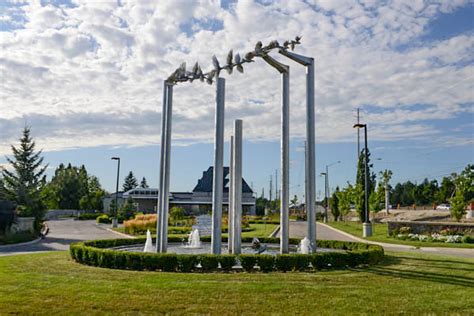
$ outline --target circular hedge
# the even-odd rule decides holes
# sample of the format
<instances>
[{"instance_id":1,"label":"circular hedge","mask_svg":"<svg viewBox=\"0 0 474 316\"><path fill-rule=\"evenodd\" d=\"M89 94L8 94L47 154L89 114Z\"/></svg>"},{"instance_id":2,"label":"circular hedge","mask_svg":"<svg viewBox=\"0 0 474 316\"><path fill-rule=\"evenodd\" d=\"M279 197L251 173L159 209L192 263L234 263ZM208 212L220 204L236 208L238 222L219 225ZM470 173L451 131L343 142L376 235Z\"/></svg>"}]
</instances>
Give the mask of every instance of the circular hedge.
<instances>
[{"instance_id":1,"label":"circular hedge","mask_svg":"<svg viewBox=\"0 0 474 316\"><path fill-rule=\"evenodd\" d=\"M145 238L131 239L96 240L70 244L70 254L73 260L86 265L117 269L176 272L242 271L238 269L232 269L239 261L243 271L250 272L259 271L263 272L280 271L315 271L325 269L353 267L378 263L383 259L384 251L381 246L355 242L348 242L328 240L317 240L317 246L321 248L329 248L337 250L345 250L345 252L319 252L307 255L303 254L284 254L275 256L260 254L243 254L239 255L227 254L223 255L201 254L148 253L122 251L107 248L145 243ZM279 238L259 238L261 242L279 244ZM182 242L181 238L170 237L168 242ZM300 240L291 238L289 244L299 244ZM242 242L251 242L253 238L242 238ZM210 241L209 237L202 237L202 242Z\"/></svg>"}]
</instances>

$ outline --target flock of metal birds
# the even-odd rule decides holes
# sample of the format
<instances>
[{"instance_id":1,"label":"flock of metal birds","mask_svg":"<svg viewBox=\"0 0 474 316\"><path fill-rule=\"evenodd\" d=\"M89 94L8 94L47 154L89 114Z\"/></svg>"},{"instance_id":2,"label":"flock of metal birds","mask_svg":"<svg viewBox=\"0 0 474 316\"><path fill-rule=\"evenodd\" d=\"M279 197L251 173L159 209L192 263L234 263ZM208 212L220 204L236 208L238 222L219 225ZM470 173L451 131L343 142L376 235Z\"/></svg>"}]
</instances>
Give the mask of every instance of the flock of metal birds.
<instances>
[{"instance_id":1,"label":"flock of metal birds","mask_svg":"<svg viewBox=\"0 0 474 316\"><path fill-rule=\"evenodd\" d=\"M296 45L300 44L301 36L296 36L294 40L287 40L281 45L275 40L270 42L268 45L264 46L261 41L257 42L254 50L245 54L243 59L237 52L234 57L233 50L230 50L227 56L225 65L221 66L216 56L212 56L213 69L206 73L203 72L200 65L196 62L191 71L186 70L186 63L182 63L166 80L168 84L175 84L182 82L198 80L202 82L206 81L208 84L212 84L215 78L219 77L220 71L225 70L230 74L232 74L234 66L240 73L244 72L243 64L253 62L255 57L262 57L267 55L271 50L276 49L283 50L294 49Z\"/></svg>"}]
</instances>

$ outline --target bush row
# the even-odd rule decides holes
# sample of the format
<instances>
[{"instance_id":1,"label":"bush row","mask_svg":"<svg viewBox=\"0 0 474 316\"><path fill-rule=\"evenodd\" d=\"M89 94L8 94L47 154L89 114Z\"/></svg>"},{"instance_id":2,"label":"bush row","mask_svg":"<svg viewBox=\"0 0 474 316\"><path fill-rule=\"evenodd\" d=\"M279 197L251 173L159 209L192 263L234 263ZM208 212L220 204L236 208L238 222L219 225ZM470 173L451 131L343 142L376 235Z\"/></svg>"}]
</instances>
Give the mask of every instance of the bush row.
<instances>
[{"instance_id":1,"label":"bush row","mask_svg":"<svg viewBox=\"0 0 474 316\"><path fill-rule=\"evenodd\" d=\"M76 219L77 220L96 220L98 216L105 215L104 213L82 213L84 214L80 214Z\"/></svg>"},{"instance_id":2,"label":"bush row","mask_svg":"<svg viewBox=\"0 0 474 316\"><path fill-rule=\"evenodd\" d=\"M233 266L240 264L243 270L249 272L259 271L264 272L279 271L283 272L292 271L313 271L322 269L352 267L365 264L374 264L381 261L384 253L382 247L360 243L332 241L320 241L319 246L332 246L336 249L346 249L346 252L322 252L309 255L297 254L285 254L276 256L247 254L238 255L191 255L166 253L160 254L120 251L106 248L136 244L145 241L141 238L134 239L97 240L93 241L73 243L70 247L71 257L77 262L89 265L107 268L172 272L213 271L231 271ZM170 242L178 241L169 238Z\"/></svg>"}]
</instances>

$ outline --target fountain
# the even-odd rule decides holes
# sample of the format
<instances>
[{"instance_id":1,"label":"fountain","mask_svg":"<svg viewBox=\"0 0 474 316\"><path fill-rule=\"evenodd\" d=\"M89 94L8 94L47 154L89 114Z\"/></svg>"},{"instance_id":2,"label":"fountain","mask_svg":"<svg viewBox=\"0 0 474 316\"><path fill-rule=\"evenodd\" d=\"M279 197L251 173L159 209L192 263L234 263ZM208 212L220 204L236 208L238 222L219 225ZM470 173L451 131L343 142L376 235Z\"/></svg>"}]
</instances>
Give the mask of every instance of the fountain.
<instances>
[{"instance_id":1,"label":"fountain","mask_svg":"<svg viewBox=\"0 0 474 316\"><path fill-rule=\"evenodd\" d=\"M156 252L155 246L154 248L153 246L152 239L150 230L147 230L147 233L145 246L143 252L149 252L153 253Z\"/></svg>"},{"instance_id":2,"label":"fountain","mask_svg":"<svg viewBox=\"0 0 474 316\"><path fill-rule=\"evenodd\" d=\"M255 237L254 237L252 241L251 248L256 251L257 254L260 254L266 251L267 250L267 246L265 245L261 245L261 243L259 239Z\"/></svg>"},{"instance_id":3,"label":"fountain","mask_svg":"<svg viewBox=\"0 0 474 316\"><path fill-rule=\"evenodd\" d=\"M185 246L188 248L201 248L201 244L199 230L197 229L193 229L189 235L188 240L188 244Z\"/></svg>"},{"instance_id":4,"label":"fountain","mask_svg":"<svg viewBox=\"0 0 474 316\"><path fill-rule=\"evenodd\" d=\"M311 245L310 240L306 237L305 237L301 240L299 248L301 254L310 254L311 252Z\"/></svg>"}]
</instances>

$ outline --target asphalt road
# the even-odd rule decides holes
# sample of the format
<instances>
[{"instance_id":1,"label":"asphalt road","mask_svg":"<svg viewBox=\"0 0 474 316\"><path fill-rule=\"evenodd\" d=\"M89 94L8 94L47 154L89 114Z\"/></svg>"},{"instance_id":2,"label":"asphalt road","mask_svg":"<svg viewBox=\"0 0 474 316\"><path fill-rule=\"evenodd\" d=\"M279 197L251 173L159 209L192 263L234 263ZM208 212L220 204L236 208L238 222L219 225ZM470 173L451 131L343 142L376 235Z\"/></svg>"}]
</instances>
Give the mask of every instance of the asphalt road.
<instances>
[{"instance_id":1,"label":"asphalt road","mask_svg":"<svg viewBox=\"0 0 474 316\"><path fill-rule=\"evenodd\" d=\"M59 219L48 221L47 223L49 227L49 232L45 239L35 243L22 245L16 245L0 246L0 256L49 251L68 250L70 243L78 241L96 239L109 239L120 238L120 235L109 231L103 227L99 226L93 221L76 221L72 219Z\"/></svg>"}]
</instances>

